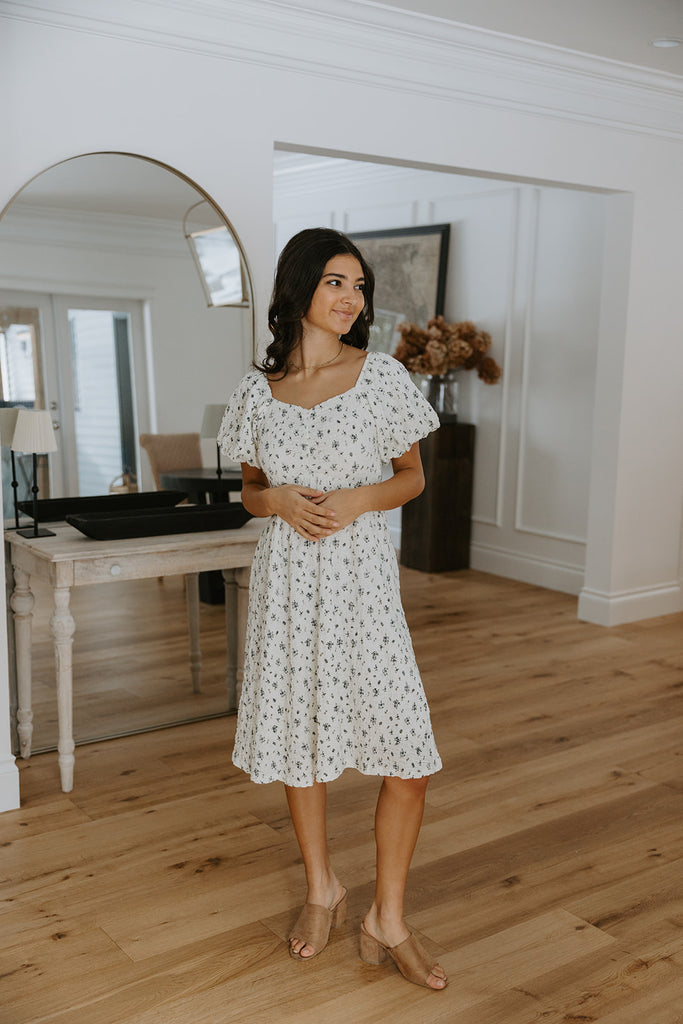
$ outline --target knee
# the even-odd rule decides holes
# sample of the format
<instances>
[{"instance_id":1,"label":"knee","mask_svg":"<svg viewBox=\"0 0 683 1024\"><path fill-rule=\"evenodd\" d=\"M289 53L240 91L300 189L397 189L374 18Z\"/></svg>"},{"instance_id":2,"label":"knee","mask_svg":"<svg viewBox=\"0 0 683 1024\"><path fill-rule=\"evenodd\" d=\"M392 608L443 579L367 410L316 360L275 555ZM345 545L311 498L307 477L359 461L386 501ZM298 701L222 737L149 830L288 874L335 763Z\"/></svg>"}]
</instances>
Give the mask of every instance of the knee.
<instances>
[{"instance_id":1,"label":"knee","mask_svg":"<svg viewBox=\"0 0 683 1024\"><path fill-rule=\"evenodd\" d=\"M398 797L408 800L422 800L424 798L429 780L429 776L405 779L390 776L384 778L384 785Z\"/></svg>"}]
</instances>

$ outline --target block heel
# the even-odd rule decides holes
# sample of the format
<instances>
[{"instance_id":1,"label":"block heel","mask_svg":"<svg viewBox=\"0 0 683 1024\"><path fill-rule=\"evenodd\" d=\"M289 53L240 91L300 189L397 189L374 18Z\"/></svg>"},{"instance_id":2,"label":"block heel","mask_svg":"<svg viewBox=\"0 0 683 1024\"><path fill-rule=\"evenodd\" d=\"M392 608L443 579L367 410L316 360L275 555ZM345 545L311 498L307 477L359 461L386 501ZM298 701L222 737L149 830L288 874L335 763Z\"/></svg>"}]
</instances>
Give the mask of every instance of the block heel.
<instances>
[{"instance_id":1,"label":"block heel","mask_svg":"<svg viewBox=\"0 0 683 1024\"><path fill-rule=\"evenodd\" d=\"M365 962L374 965L378 965L384 962L388 957L387 949L383 946L372 936L367 931L361 922L360 937L360 958Z\"/></svg>"},{"instance_id":2,"label":"block heel","mask_svg":"<svg viewBox=\"0 0 683 1024\"><path fill-rule=\"evenodd\" d=\"M347 891L344 889L344 895L340 900L331 910L331 928L337 928L345 923L347 915Z\"/></svg>"},{"instance_id":3,"label":"block heel","mask_svg":"<svg viewBox=\"0 0 683 1024\"><path fill-rule=\"evenodd\" d=\"M432 988L426 981L436 966L412 933L405 940L393 947L384 946L367 931L361 922L360 940L360 958L364 961L371 964L381 964L388 956L392 959L403 976L410 982L423 987ZM448 982L444 977L444 989ZM443 990L434 988L434 991ZM433 976L438 979L438 974Z\"/></svg>"}]
</instances>

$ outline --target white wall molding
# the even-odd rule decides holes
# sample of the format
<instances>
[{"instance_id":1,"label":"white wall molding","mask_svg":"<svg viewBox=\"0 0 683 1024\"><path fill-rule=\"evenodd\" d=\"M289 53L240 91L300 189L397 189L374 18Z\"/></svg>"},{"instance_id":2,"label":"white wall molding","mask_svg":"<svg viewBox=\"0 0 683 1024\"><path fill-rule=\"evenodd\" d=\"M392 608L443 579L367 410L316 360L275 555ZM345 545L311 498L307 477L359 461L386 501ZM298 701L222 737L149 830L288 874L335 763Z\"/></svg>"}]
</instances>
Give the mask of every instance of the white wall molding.
<instances>
[{"instance_id":1,"label":"white wall molding","mask_svg":"<svg viewBox=\"0 0 683 1024\"><path fill-rule=\"evenodd\" d=\"M511 234L509 255L510 267L501 366L510 368L511 360L517 274L517 254L519 250L520 215L520 189L514 189L512 197L513 205L513 222ZM501 415L499 437L495 526L501 530L503 524L506 469L509 431L510 375L509 372L503 374L502 381Z\"/></svg>"},{"instance_id":2,"label":"white wall molding","mask_svg":"<svg viewBox=\"0 0 683 1024\"><path fill-rule=\"evenodd\" d=\"M281 0L117 0L116 5L93 5L91 0L0 0L0 17L229 60L405 92L458 100L481 106L521 110L529 114L683 139L683 78L420 14L372 4L371 0L347 0L343 6L332 0L298 0L292 3Z\"/></svg>"},{"instance_id":3,"label":"white wall molding","mask_svg":"<svg viewBox=\"0 0 683 1024\"><path fill-rule=\"evenodd\" d=\"M413 168L355 160L312 156L306 160L304 152L294 154L276 147L274 166L275 189L280 200L308 197L311 192L332 192L347 188L362 188L380 184L388 185L407 184L420 173Z\"/></svg>"},{"instance_id":4,"label":"white wall molding","mask_svg":"<svg viewBox=\"0 0 683 1024\"><path fill-rule=\"evenodd\" d=\"M0 812L19 808L20 804L19 781L19 773L13 755L0 760Z\"/></svg>"},{"instance_id":5,"label":"white wall molding","mask_svg":"<svg viewBox=\"0 0 683 1024\"><path fill-rule=\"evenodd\" d=\"M683 612L683 592L680 580L654 587L608 593L585 588L581 590L578 605L578 618L602 626L615 626L643 619Z\"/></svg>"},{"instance_id":6,"label":"white wall molding","mask_svg":"<svg viewBox=\"0 0 683 1024\"><path fill-rule=\"evenodd\" d=\"M527 250L524 271L526 288L522 334L522 372L520 392L520 414L515 497L515 508L514 527L516 531L534 533L534 530L524 528L522 521L523 504L525 492L525 469L529 383L531 356L532 317L534 305L540 211L540 190L535 188L531 190L530 219L530 243Z\"/></svg>"},{"instance_id":7,"label":"white wall molding","mask_svg":"<svg viewBox=\"0 0 683 1024\"><path fill-rule=\"evenodd\" d=\"M472 569L504 577L518 580L537 586L578 596L584 580L584 567L514 551L505 548L474 541L471 547L470 565Z\"/></svg>"},{"instance_id":8,"label":"white wall molding","mask_svg":"<svg viewBox=\"0 0 683 1024\"><path fill-rule=\"evenodd\" d=\"M98 279L94 277L87 281L76 278L60 278L27 273L25 274L3 274L2 281L3 291L15 291L61 295L114 299L153 300L159 288L151 283L147 286L138 279L127 282L118 280L113 284L110 278Z\"/></svg>"},{"instance_id":9,"label":"white wall molding","mask_svg":"<svg viewBox=\"0 0 683 1024\"><path fill-rule=\"evenodd\" d=\"M175 259L189 257L181 225L175 222L140 216L126 216L119 214L92 213L81 210L66 211L62 208L22 204L16 207L10 206L0 222L0 243L5 244L26 244L78 249L101 249L105 240L107 250L130 256L139 255Z\"/></svg>"}]
</instances>

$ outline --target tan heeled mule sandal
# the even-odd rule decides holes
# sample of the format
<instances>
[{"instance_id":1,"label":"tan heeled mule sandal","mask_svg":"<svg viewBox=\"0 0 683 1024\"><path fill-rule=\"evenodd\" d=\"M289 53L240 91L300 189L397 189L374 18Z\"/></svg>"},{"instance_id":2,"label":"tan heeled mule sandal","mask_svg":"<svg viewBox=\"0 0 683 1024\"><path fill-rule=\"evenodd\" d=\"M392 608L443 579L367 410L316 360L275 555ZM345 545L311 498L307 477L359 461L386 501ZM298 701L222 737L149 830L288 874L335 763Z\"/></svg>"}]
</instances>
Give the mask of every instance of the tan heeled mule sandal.
<instances>
[{"instance_id":1,"label":"tan heeled mule sandal","mask_svg":"<svg viewBox=\"0 0 683 1024\"><path fill-rule=\"evenodd\" d=\"M311 960L321 952L327 944L329 937L330 929L341 926L346 921L347 899L347 891L344 887L342 896L329 908L314 904L305 904L299 917L288 938L290 956L296 960L305 962ZM315 950L310 956L303 956L292 948L291 942L294 938L302 941Z\"/></svg>"},{"instance_id":2,"label":"tan heeled mule sandal","mask_svg":"<svg viewBox=\"0 0 683 1024\"><path fill-rule=\"evenodd\" d=\"M413 933L400 943L393 947L384 946L366 930L361 922L360 939L360 957L364 962L375 965L382 964L389 955L403 976L410 982L423 987L434 988L427 983L428 976L433 973L433 969L436 965L420 944ZM436 988L435 992L443 990ZM446 980L443 988L448 984Z\"/></svg>"}]
</instances>

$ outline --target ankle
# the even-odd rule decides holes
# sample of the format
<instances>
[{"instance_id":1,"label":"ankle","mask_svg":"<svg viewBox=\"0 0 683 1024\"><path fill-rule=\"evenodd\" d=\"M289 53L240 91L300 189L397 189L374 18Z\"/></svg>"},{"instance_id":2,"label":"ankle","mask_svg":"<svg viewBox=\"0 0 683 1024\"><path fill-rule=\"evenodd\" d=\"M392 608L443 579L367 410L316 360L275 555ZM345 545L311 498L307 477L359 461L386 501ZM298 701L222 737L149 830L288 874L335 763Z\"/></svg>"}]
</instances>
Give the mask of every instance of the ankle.
<instances>
[{"instance_id":1,"label":"ankle","mask_svg":"<svg viewBox=\"0 0 683 1024\"><path fill-rule=\"evenodd\" d=\"M409 936L410 930L405 923L401 912L402 908L381 906L374 903L365 917L363 923L367 932L385 946L393 947Z\"/></svg>"},{"instance_id":2,"label":"ankle","mask_svg":"<svg viewBox=\"0 0 683 1024\"><path fill-rule=\"evenodd\" d=\"M381 925L394 926L403 922L403 907L398 905L386 904L381 904L375 901L371 906L366 916L366 921L374 921Z\"/></svg>"},{"instance_id":3,"label":"ankle","mask_svg":"<svg viewBox=\"0 0 683 1024\"><path fill-rule=\"evenodd\" d=\"M343 887L334 873L331 870L330 873L321 875L314 878L307 878L307 893L306 902L311 903L328 906L335 902L342 893Z\"/></svg>"}]
</instances>

